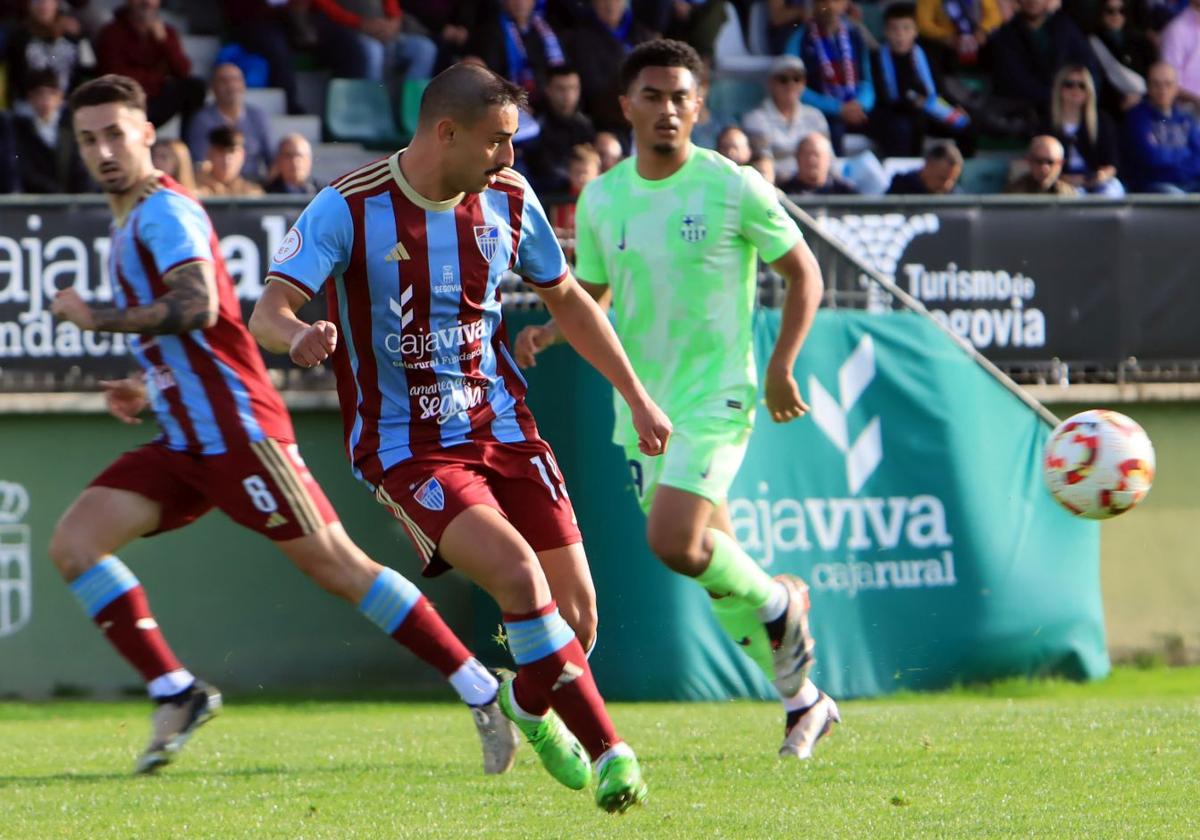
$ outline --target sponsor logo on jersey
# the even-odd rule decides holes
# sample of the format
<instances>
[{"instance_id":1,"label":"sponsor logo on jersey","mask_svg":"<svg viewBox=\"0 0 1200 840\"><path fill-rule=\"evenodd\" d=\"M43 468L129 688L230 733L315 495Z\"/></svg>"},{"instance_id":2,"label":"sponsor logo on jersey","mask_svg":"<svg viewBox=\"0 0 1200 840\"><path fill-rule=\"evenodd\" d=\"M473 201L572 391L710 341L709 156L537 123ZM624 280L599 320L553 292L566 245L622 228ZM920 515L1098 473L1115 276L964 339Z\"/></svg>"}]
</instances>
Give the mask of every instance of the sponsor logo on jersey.
<instances>
[{"instance_id":1,"label":"sponsor logo on jersey","mask_svg":"<svg viewBox=\"0 0 1200 840\"><path fill-rule=\"evenodd\" d=\"M705 239L707 235L707 228L704 215L700 214L688 214L683 216L680 231L681 236L686 242L693 243L699 242Z\"/></svg>"},{"instance_id":2,"label":"sponsor logo on jersey","mask_svg":"<svg viewBox=\"0 0 1200 840\"><path fill-rule=\"evenodd\" d=\"M432 511L443 511L445 502L445 495L442 487L436 478L430 478L414 492L413 497L422 507Z\"/></svg>"},{"instance_id":3,"label":"sponsor logo on jersey","mask_svg":"<svg viewBox=\"0 0 1200 840\"><path fill-rule=\"evenodd\" d=\"M475 240L481 254L489 264L499 248L500 240L498 227L493 225L474 226Z\"/></svg>"},{"instance_id":4,"label":"sponsor logo on jersey","mask_svg":"<svg viewBox=\"0 0 1200 840\"><path fill-rule=\"evenodd\" d=\"M303 242L302 236L296 227L292 227L284 237L274 255L274 261L277 263L282 263L287 261L294 257L301 250Z\"/></svg>"}]
</instances>

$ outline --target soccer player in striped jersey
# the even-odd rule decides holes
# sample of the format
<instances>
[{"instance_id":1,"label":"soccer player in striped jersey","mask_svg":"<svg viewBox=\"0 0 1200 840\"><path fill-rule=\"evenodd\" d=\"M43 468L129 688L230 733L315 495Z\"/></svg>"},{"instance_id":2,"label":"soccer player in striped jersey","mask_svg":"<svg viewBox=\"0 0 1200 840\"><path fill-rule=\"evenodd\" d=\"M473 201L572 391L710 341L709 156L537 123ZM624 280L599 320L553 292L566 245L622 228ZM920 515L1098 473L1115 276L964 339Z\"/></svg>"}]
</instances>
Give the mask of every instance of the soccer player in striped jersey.
<instances>
[{"instance_id":1,"label":"soccer player in striped jersey","mask_svg":"<svg viewBox=\"0 0 1200 840\"><path fill-rule=\"evenodd\" d=\"M512 269L533 285L570 340L622 394L646 457L663 452L671 425L640 384L603 313L574 281L547 217L527 182L512 170L512 138L525 93L485 68L459 63L433 79L423 94L416 133L409 147L337 179L309 204L274 256L266 288L250 321L251 330L264 346L308 367L332 357L352 470L404 526L431 575L454 566L487 591L500 606L517 675L501 685L501 708L524 732L552 777L577 790L587 785L594 769L579 749L582 741L598 778L595 800L605 810L622 811L646 795L635 754L614 730L584 655L596 636L595 594L562 474L524 401L525 383L510 355L502 321L499 282ZM297 318L295 312L324 287L329 316L310 325Z\"/></svg>"},{"instance_id":2,"label":"soccer player in striped jersey","mask_svg":"<svg viewBox=\"0 0 1200 840\"><path fill-rule=\"evenodd\" d=\"M210 221L198 201L150 163L155 128L147 121L144 90L132 79L109 75L80 86L71 96L74 132L88 170L105 191L114 217L109 268L116 307L93 309L72 288L59 292L52 304L52 312L86 330L134 333L129 345L143 372L130 378L104 384L108 410L123 422L138 423L141 410L152 406L162 433L152 442L122 455L88 486L62 517L51 540L50 555L70 588L115 649L142 675L156 704L151 742L136 764L136 772L150 772L171 761L195 729L220 709L221 694L184 668L164 639L137 578L113 553L132 540L185 526L216 506L241 525L267 537L322 588L355 604L372 622L446 676L473 713L484 747L486 773L509 769L519 737L497 706L498 682L464 647L417 588L394 570L377 565L352 542L299 455L287 409L269 381L259 350L241 321L239 306Z\"/></svg>"},{"instance_id":3,"label":"soccer player in striped jersey","mask_svg":"<svg viewBox=\"0 0 1200 840\"><path fill-rule=\"evenodd\" d=\"M638 450L627 412L618 402L614 440L625 448L647 524L648 545L669 569L692 578L709 593L714 614L723 629L775 684L785 708L785 735L780 755L804 758L839 718L836 704L809 680L813 643L808 628L808 588L800 578L786 574L772 579L736 544L726 496L746 451L758 396L752 332L758 257L768 262L788 283L779 336L767 367L764 403L774 422L790 422L807 412L791 370L820 303L822 284L819 265L772 189L756 171L691 144L690 133L701 106L697 83L703 66L693 48L678 41L661 40L639 45L626 58L621 71L622 107L631 124L637 153L585 187L576 210L576 269L582 286L604 307L613 306L617 331L639 377L676 423L670 451L661 459L645 459ZM537 352L561 340L561 325L554 322L524 329L514 346L518 363L531 365Z\"/></svg>"}]
</instances>

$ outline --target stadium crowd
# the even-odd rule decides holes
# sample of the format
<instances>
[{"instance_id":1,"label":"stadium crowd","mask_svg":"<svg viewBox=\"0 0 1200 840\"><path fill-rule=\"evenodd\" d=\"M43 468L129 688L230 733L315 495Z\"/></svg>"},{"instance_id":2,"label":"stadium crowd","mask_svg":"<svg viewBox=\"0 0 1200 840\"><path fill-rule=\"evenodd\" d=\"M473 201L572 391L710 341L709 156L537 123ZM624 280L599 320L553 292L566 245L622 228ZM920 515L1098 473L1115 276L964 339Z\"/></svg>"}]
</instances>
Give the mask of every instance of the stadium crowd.
<instances>
[{"instance_id":1,"label":"stadium crowd","mask_svg":"<svg viewBox=\"0 0 1200 840\"><path fill-rule=\"evenodd\" d=\"M316 192L313 143L337 138L320 96L303 96L304 79L361 79L383 87L401 104L433 74L460 59L480 62L529 90L533 111L518 130L518 167L545 196L571 196L629 152L629 129L618 102L617 67L633 45L661 36L686 40L708 61L707 100L693 140L758 169L770 181L792 194L1009 192L1057 194L1200 193L1200 0L613 0L225 0L216 7L148 0L1 0L0 5L0 101L0 193L73 193L91 190L65 119L64 98L82 81L108 72L129 75L147 90L151 120L162 129L155 162L202 197ZM279 92L279 114L269 113L249 92L266 88ZM371 146L388 149L408 133L396 107L397 129ZM312 121L298 131L287 121L308 113ZM569 209L554 221L570 227Z\"/></svg>"}]
</instances>

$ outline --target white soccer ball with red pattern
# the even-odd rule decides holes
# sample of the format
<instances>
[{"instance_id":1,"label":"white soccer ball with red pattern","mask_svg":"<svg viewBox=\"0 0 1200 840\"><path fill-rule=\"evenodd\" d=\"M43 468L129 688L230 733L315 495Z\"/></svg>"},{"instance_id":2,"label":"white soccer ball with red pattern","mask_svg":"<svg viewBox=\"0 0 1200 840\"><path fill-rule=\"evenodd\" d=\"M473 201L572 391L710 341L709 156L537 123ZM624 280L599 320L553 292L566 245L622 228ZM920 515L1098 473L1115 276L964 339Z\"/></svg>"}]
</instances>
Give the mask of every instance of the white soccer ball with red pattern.
<instances>
[{"instance_id":1,"label":"white soccer ball with red pattern","mask_svg":"<svg viewBox=\"0 0 1200 840\"><path fill-rule=\"evenodd\" d=\"M1137 505L1149 491L1155 475L1155 453L1150 440L1140 425L1125 415L1109 410L1090 410L1075 415L1062 422L1052 433L1045 447L1043 463L1044 478L1052 496L1066 509L1076 515L1091 519L1106 519L1121 514Z\"/></svg>"}]
</instances>

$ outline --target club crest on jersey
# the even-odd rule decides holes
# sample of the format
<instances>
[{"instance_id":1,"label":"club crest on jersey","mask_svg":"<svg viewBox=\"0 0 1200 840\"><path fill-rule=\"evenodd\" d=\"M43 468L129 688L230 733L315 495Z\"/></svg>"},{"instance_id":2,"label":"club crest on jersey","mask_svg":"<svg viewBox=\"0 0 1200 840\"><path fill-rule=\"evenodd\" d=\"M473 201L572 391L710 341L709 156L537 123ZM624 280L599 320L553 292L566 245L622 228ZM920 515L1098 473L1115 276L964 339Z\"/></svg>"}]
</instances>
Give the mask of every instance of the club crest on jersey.
<instances>
[{"instance_id":1,"label":"club crest on jersey","mask_svg":"<svg viewBox=\"0 0 1200 840\"><path fill-rule=\"evenodd\" d=\"M476 242L480 252L486 261L490 263L497 252L500 242L498 225L482 225L473 227Z\"/></svg>"},{"instance_id":2,"label":"club crest on jersey","mask_svg":"<svg viewBox=\"0 0 1200 840\"><path fill-rule=\"evenodd\" d=\"M685 214L682 219L680 233L684 241L692 243L699 242L706 238L707 234L707 229L704 216L701 214Z\"/></svg>"},{"instance_id":3,"label":"club crest on jersey","mask_svg":"<svg viewBox=\"0 0 1200 840\"><path fill-rule=\"evenodd\" d=\"M443 511L445 502L445 495L442 487L436 478L430 478L414 492L414 499L425 508L432 511Z\"/></svg>"}]
</instances>

